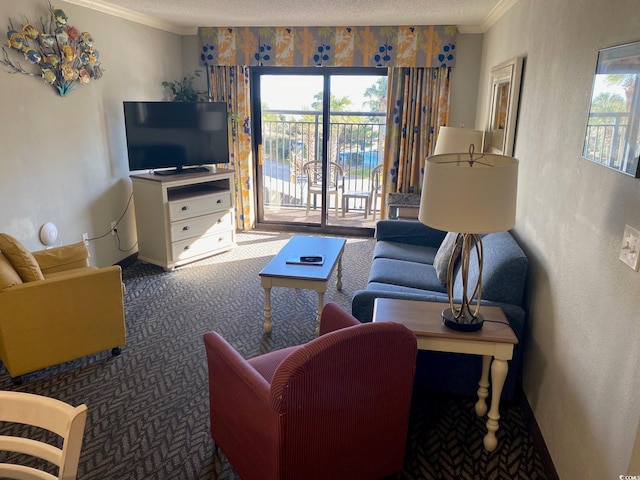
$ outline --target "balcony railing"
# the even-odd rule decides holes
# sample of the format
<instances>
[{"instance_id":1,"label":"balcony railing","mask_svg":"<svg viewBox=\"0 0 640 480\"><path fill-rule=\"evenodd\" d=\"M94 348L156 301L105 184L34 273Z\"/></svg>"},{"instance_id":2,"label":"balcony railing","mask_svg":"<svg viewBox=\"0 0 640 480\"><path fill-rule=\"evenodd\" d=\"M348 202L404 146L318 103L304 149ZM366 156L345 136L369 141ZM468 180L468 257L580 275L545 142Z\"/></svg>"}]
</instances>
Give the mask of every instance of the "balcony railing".
<instances>
[{"instance_id":1,"label":"balcony railing","mask_svg":"<svg viewBox=\"0 0 640 480\"><path fill-rule=\"evenodd\" d=\"M591 112L587 128L583 153L583 157L616 169L625 171L629 160L639 148L638 140L633 141L629 139L629 114L616 112L596 113Z\"/></svg>"},{"instance_id":2,"label":"balcony railing","mask_svg":"<svg viewBox=\"0 0 640 480\"><path fill-rule=\"evenodd\" d=\"M307 180L302 171L302 165L308 161L318 161L322 159L323 130L322 113L315 111L287 110L264 110L262 126L263 151L262 180L264 206L297 207L306 206L306 190ZM370 170L382 162L384 149L385 112L332 112L328 145L328 158L342 166L344 173L345 190L370 191L370 176Z\"/></svg>"}]
</instances>

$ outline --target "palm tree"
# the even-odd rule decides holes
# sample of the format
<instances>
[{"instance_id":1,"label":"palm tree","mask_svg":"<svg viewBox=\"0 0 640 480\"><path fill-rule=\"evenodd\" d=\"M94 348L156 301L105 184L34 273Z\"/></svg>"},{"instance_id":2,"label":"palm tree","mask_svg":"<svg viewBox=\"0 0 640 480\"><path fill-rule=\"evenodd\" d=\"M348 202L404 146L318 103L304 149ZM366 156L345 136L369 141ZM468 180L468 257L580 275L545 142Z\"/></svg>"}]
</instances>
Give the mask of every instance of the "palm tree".
<instances>
[{"instance_id":1,"label":"palm tree","mask_svg":"<svg viewBox=\"0 0 640 480\"><path fill-rule=\"evenodd\" d=\"M382 112L386 110L387 96L387 88L388 84L386 75L378 79L375 84L369 87L365 91L364 96L369 99L364 104L369 106L371 111L378 112Z\"/></svg>"},{"instance_id":2,"label":"palm tree","mask_svg":"<svg viewBox=\"0 0 640 480\"><path fill-rule=\"evenodd\" d=\"M339 111L344 111L348 107L352 105L352 101L348 96L344 97L337 97L331 93L330 102L330 112ZM312 104L312 109L321 111L323 106L323 92L319 92L314 95L314 100L315 100Z\"/></svg>"},{"instance_id":3,"label":"palm tree","mask_svg":"<svg viewBox=\"0 0 640 480\"><path fill-rule=\"evenodd\" d=\"M591 113L603 113L626 112L626 101L621 95L614 93L606 92L602 92L592 100ZM591 124L596 124L605 123L606 117L598 116L592 120Z\"/></svg>"},{"instance_id":4,"label":"palm tree","mask_svg":"<svg viewBox=\"0 0 640 480\"><path fill-rule=\"evenodd\" d=\"M632 102L635 88L637 74L606 74L604 83L608 86L613 87L620 87L624 90L626 103L625 104L627 111Z\"/></svg>"},{"instance_id":5,"label":"palm tree","mask_svg":"<svg viewBox=\"0 0 640 480\"><path fill-rule=\"evenodd\" d=\"M344 145L346 141L344 130L342 132L338 132L338 134L330 136L331 144L329 147L329 160L332 161L337 162L339 149L340 151L339 145ZM342 97L338 97L332 94L330 98L330 112L339 112L347 110L352 105L352 101L348 96ZM312 104L312 109L318 111L322 111L323 105L323 92L319 92L314 95L314 101ZM348 116L336 116L332 115L332 120L348 123L350 120Z\"/></svg>"}]
</instances>

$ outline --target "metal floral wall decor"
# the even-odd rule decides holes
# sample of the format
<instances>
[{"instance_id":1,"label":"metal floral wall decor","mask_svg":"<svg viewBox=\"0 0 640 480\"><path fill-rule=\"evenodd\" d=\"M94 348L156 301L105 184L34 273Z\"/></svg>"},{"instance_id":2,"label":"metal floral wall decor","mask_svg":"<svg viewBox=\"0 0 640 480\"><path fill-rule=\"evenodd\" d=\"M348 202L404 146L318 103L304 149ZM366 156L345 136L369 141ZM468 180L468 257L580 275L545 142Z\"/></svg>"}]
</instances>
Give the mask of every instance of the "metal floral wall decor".
<instances>
[{"instance_id":1,"label":"metal floral wall decor","mask_svg":"<svg viewBox=\"0 0 640 480\"><path fill-rule=\"evenodd\" d=\"M72 91L75 84L85 85L102 77L103 71L98 61L99 53L94 47L94 39L90 33L80 31L68 23L68 19L63 10L55 8L49 3L50 14L48 21L41 18L39 25L33 25L25 16L25 22L17 29L9 19L6 45L3 49L3 58L0 62L10 68L10 73L19 73L32 76L41 76L46 83L53 86L61 96L66 96ZM19 51L29 63L40 70L35 73L28 70L17 60L11 59L9 52Z\"/></svg>"}]
</instances>

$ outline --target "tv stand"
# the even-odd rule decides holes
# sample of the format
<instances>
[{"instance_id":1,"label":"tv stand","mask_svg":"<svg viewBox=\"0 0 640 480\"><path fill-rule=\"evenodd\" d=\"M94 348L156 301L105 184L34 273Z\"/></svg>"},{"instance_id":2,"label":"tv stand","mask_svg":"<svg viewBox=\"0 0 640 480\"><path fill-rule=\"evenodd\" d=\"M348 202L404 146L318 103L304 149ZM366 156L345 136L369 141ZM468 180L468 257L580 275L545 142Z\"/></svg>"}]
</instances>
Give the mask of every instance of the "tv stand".
<instances>
[{"instance_id":1,"label":"tv stand","mask_svg":"<svg viewBox=\"0 0 640 480\"><path fill-rule=\"evenodd\" d=\"M203 173L194 172L193 169L184 169L181 173L170 175L158 175L154 173L135 174L131 175L134 198L135 212L138 241L138 260L157 265L169 271L179 266L229 250L235 246L234 185L234 171L217 167L214 173L208 169Z\"/></svg>"},{"instance_id":2,"label":"tv stand","mask_svg":"<svg viewBox=\"0 0 640 480\"><path fill-rule=\"evenodd\" d=\"M188 168L178 167L173 169L161 170L153 170L153 174L156 175L166 176L196 173L206 173L211 171L207 167L201 166L195 167L186 167Z\"/></svg>"}]
</instances>

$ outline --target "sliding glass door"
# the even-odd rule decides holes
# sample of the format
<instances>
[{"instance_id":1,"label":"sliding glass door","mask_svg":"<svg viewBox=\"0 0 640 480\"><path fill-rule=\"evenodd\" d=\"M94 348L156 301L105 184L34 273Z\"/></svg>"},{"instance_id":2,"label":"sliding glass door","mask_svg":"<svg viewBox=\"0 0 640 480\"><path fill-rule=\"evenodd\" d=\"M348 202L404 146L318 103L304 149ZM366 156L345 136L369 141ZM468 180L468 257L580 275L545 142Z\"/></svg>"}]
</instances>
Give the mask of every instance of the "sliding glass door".
<instances>
[{"instance_id":1,"label":"sliding glass door","mask_svg":"<svg viewBox=\"0 0 640 480\"><path fill-rule=\"evenodd\" d=\"M333 227L374 228L370 193L372 188L371 172L383 159L386 106L386 70L331 68L314 69L258 68L253 70L252 87L253 112L258 164L257 173L258 223L320 227L329 230Z\"/></svg>"},{"instance_id":2,"label":"sliding glass door","mask_svg":"<svg viewBox=\"0 0 640 480\"><path fill-rule=\"evenodd\" d=\"M258 171L258 189L263 195L259 211L263 221L270 222L285 219L285 222L321 224L322 195L312 194L308 187L307 173L302 169L312 166L307 162L318 162L322 165L323 151L324 127L322 103L317 101L316 96L323 91L323 79L321 75L265 74L260 76L259 87L262 149ZM314 177L312 181L321 183L322 177ZM311 204L306 202L309 195Z\"/></svg>"}]
</instances>

